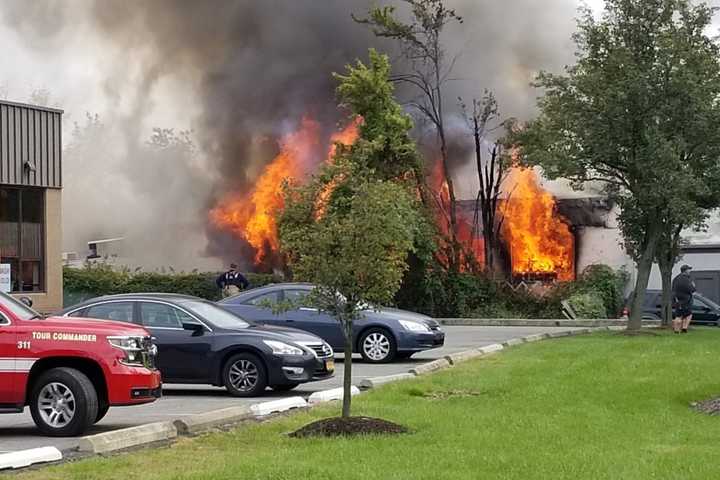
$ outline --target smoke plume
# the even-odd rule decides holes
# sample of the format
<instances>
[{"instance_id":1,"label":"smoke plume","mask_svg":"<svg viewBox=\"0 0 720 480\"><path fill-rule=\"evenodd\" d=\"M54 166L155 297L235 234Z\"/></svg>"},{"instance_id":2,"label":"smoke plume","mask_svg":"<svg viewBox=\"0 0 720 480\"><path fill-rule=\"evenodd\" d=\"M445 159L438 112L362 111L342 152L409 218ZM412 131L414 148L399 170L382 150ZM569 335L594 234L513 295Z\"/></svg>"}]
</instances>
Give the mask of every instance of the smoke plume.
<instances>
[{"instance_id":1,"label":"smoke plume","mask_svg":"<svg viewBox=\"0 0 720 480\"><path fill-rule=\"evenodd\" d=\"M330 75L357 58L365 59L368 46L390 52L397 70L404 68L395 45L377 40L366 28L353 22L349 13L363 14L373 4L397 4L402 15L408 14L402 1L338 0L224 0L202 1L178 0L40 0L36 1L8 0L0 3L0 20L8 31L14 31L39 65L51 58L63 58L69 65L59 76L41 82L60 100L76 98L89 78L99 79L103 107L89 111L100 113L99 125L92 125L71 103L62 105L79 127L77 135L66 135L64 223L66 248L74 248L93 237L126 236L131 256L148 265L198 266L202 255L234 261L248 256L246 244L209 226L206 213L225 192L249 189L262 168L277 152L277 139L297 126L304 114L319 120L328 136L342 119L334 94L335 82ZM457 116L456 100L459 95L467 101L488 89L495 91L503 115L525 118L533 114L536 93L528 85L534 74L542 69L557 71L572 59L571 35L578 3L574 0L517 0L509 1L447 0L465 22L447 27L445 42L449 57L459 54L445 101L453 125L456 177L461 197L474 198L476 187L467 145L471 141ZM150 131L155 126L177 129L161 138ZM191 142L185 142L178 128L192 128ZM400 91L406 99L411 92Z\"/></svg>"}]
</instances>

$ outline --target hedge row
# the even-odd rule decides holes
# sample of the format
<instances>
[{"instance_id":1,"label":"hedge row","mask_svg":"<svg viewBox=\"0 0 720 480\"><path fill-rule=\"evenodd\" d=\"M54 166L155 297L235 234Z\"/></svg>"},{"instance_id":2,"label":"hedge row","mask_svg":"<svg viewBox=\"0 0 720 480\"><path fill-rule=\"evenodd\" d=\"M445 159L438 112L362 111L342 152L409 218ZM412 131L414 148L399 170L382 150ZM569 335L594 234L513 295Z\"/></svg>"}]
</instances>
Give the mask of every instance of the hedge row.
<instances>
[{"instance_id":1,"label":"hedge row","mask_svg":"<svg viewBox=\"0 0 720 480\"><path fill-rule=\"evenodd\" d=\"M186 294L210 300L219 300L221 293L214 283L220 272L177 272L171 271L149 272L138 270L118 269L106 264L88 264L83 268L65 267L63 271L64 289L64 305L68 306L96 296L125 293L153 292ZM252 288L280 281L272 275L260 274L246 274Z\"/></svg>"}]
</instances>

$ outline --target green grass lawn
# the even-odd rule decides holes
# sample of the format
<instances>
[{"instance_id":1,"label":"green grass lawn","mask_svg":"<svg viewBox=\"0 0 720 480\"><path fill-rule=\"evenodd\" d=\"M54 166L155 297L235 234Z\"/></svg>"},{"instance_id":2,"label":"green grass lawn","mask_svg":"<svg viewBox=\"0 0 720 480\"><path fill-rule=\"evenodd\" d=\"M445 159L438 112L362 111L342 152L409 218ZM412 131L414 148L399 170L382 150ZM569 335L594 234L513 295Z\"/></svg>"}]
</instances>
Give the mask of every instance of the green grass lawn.
<instances>
[{"instance_id":1,"label":"green grass lawn","mask_svg":"<svg viewBox=\"0 0 720 480\"><path fill-rule=\"evenodd\" d=\"M288 438L285 434L313 420L339 412L335 407L327 407L226 433L219 433L179 442L170 447L105 458L98 458L21 474L19 479L292 479L554 479L711 479L720 477L720 418L694 413L688 403L720 395L719 347L720 329L696 329L683 337L664 332L655 337L626 337L609 333L559 339L524 345L420 379L397 384L355 398L354 413L385 418L412 428L413 433L405 436L302 440ZM471 392L475 395L436 399L447 391Z\"/></svg>"}]
</instances>

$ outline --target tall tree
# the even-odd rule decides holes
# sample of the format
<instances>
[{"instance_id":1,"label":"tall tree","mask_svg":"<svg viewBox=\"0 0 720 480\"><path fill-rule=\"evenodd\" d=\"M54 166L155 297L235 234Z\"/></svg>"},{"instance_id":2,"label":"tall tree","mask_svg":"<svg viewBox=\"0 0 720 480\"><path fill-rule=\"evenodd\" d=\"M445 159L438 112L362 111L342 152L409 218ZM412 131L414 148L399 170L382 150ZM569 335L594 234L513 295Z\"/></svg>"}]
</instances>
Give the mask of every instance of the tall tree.
<instances>
[{"instance_id":1,"label":"tall tree","mask_svg":"<svg viewBox=\"0 0 720 480\"><path fill-rule=\"evenodd\" d=\"M716 42L705 34L715 11L704 4L695 5L688 0L606 0L605 11L598 20L588 8L584 10L579 21L579 29L574 38L578 48L576 64L566 69L565 75L539 74L535 84L546 92L539 102L540 115L516 136L523 162L541 165L549 177L569 177L578 188L588 181L598 181L605 185L605 193L617 201L621 209L620 222L628 251L637 263L637 275L628 330L639 330L641 326L642 304L657 246L663 234L664 222L677 225L683 218L695 215L698 205L691 199L691 192L707 193L710 178L719 172L720 141L720 50Z\"/></svg>"},{"instance_id":2,"label":"tall tree","mask_svg":"<svg viewBox=\"0 0 720 480\"><path fill-rule=\"evenodd\" d=\"M500 213L500 202L501 188L510 171L511 163L508 159L501 142L495 142L489 152L490 160L483 160L488 130L494 130L503 125L491 125L498 117L498 108L496 99L492 93L486 92L482 99L473 99L471 112L460 98L460 105L474 141L476 164L479 186L475 208L475 219L473 223L473 238L479 225L482 230L484 257L484 265L486 272L494 274L496 267L496 254L500 242L499 233L502 227L503 219Z\"/></svg>"},{"instance_id":3,"label":"tall tree","mask_svg":"<svg viewBox=\"0 0 720 480\"><path fill-rule=\"evenodd\" d=\"M683 229L683 224L681 223L673 226L665 225L656 249L655 258L660 271L662 287L661 304L661 325L665 328L670 328L673 316L672 301L672 270L681 252L681 233Z\"/></svg>"},{"instance_id":4,"label":"tall tree","mask_svg":"<svg viewBox=\"0 0 720 480\"><path fill-rule=\"evenodd\" d=\"M391 302L400 285L407 267L407 256L416 249L425 226L413 176L418 173L418 157L409 133L413 123L393 98L393 87L388 78L390 65L387 57L371 50L369 67L360 62L353 66L348 66L346 75L336 75L340 82L337 92L342 103L352 114L363 118L358 138L352 146L337 144L333 161L323 166L319 174L305 186L285 188L285 209L280 213L279 226L281 245L296 278L316 284L313 300L316 306L331 314L342 324L345 340L343 417L350 416L352 378L353 322L361 316L368 305L383 305Z\"/></svg>"},{"instance_id":5,"label":"tall tree","mask_svg":"<svg viewBox=\"0 0 720 480\"><path fill-rule=\"evenodd\" d=\"M397 19L394 6L389 6L371 9L367 18L360 19L352 16L357 22L369 25L377 36L399 41L404 55L409 62L409 71L392 77L394 81L407 84L419 90L418 98L410 102L433 127L437 135L439 151L449 198L450 237L448 257L450 269L456 272L460 266L461 249L456 238L458 233L457 204L454 183L450 171L444 113L444 90L455 62L454 58L448 62L441 40L442 32L447 25L453 22L462 23L462 18L452 9L446 8L443 0L402 0L411 9L412 19L408 24Z\"/></svg>"}]
</instances>

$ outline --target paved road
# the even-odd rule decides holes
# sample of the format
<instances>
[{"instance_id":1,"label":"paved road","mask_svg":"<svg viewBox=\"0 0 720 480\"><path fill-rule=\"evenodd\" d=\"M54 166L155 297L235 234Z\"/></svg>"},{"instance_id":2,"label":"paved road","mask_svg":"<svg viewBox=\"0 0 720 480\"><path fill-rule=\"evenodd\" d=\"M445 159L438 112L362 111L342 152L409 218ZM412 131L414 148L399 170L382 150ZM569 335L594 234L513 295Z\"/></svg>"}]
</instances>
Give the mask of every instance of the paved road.
<instances>
[{"instance_id":1,"label":"paved road","mask_svg":"<svg viewBox=\"0 0 720 480\"><path fill-rule=\"evenodd\" d=\"M292 392L282 393L269 392L265 397L243 399L233 398L226 394L224 389L207 386L185 385L168 385L164 390L164 397L155 403L135 407L111 408L107 416L88 433L95 433L152 422L168 420L185 415L204 412L236 405L249 404L278 397L299 395L305 397L316 391L339 387L342 383L342 364L338 363L337 373L333 378L300 386ZM414 365L441 358L445 355L467 349L504 341L511 338L537 333L549 332L557 329L544 327L446 327L446 344L443 348L420 353L407 361L390 364L375 365L358 362L354 364L354 384L364 378L405 372ZM38 435L27 408L24 414L0 415L0 452L47 446L55 446L62 450L77 447L77 440L72 438L58 439L45 437Z\"/></svg>"}]
</instances>

